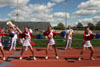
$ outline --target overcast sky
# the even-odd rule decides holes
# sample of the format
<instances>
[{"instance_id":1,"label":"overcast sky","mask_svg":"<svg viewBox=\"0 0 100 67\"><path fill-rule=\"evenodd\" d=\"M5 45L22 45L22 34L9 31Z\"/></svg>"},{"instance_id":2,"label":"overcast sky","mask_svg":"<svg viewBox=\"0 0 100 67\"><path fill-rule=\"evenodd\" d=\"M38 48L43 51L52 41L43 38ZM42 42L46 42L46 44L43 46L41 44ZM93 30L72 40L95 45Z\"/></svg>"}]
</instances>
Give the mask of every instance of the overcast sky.
<instances>
[{"instance_id":1,"label":"overcast sky","mask_svg":"<svg viewBox=\"0 0 100 67\"><path fill-rule=\"evenodd\" d=\"M89 22L91 22L95 24L100 20L100 0L67 0L67 13L65 12L66 10L65 5L65 3L66 5L65 0L18 0L18 5L19 21L47 21L51 22L51 23L53 26L58 24L60 22L65 23L65 15L66 13L68 17L68 24L71 25L75 25L78 23L76 22L81 22L85 25ZM16 19L16 17L17 9L16 11L17 5L17 0L0 0L0 21L8 20L12 19Z\"/></svg>"}]
</instances>

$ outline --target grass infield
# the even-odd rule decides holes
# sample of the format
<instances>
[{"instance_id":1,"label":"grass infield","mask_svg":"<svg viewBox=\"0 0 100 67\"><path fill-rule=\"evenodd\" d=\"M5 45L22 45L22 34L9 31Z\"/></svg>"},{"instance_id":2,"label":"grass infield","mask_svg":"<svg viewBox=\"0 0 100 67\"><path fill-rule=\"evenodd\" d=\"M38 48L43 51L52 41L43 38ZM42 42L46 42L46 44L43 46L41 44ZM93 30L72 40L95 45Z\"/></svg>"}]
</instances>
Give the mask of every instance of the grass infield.
<instances>
[{"instance_id":1,"label":"grass infield","mask_svg":"<svg viewBox=\"0 0 100 67\"><path fill-rule=\"evenodd\" d=\"M82 34L73 34L73 36L72 47L82 47L81 42L82 44L83 38ZM32 42L33 41L37 44L32 47L46 47L47 42L46 41L44 35L42 39L38 39L34 37L32 38ZM65 47L66 40L62 37L60 35L56 35L54 38L56 42L56 46L59 47ZM95 38L91 41L93 46L96 47L100 47L100 39L97 39ZM17 47L21 47L23 45L19 45L18 43Z\"/></svg>"}]
</instances>

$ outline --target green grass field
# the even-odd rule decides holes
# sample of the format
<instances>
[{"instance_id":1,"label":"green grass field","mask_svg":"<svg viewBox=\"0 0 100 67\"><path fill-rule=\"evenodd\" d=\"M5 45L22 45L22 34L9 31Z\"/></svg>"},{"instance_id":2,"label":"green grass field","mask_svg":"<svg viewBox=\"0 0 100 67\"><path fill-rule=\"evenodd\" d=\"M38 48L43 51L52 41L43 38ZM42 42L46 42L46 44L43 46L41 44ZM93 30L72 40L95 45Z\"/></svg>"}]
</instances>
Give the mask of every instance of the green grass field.
<instances>
[{"instance_id":1,"label":"green grass field","mask_svg":"<svg viewBox=\"0 0 100 67\"><path fill-rule=\"evenodd\" d=\"M81 44L83 40L82 34L73 34L73 36L72 47L81 47L82 45ZM43 37L42 39L38 39L34 37L33 39L32 37L32 41L33 41L37 44L32 47L46 47L46 43L47 43L44 36ZM56 46L59 47L65 47L65 43L66 43L65 39L59 35L56 35L54 39L55 39L56 43ZM92 45L96 47L99 47L100 45L100 39L95 39L95 37L92 41ZM21 45L17 45L17 47L21 47Z\"/></svg>"}]
</instances>

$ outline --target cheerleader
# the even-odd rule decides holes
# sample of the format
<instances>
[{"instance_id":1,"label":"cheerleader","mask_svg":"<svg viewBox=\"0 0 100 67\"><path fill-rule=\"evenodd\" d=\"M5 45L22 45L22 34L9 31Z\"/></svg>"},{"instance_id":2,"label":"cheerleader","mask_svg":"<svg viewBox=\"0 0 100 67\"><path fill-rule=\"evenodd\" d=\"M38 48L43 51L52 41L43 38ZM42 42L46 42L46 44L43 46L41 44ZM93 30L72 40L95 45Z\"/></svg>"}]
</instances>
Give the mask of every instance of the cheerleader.
<instances>
[{"instance_id":1,"label":"cheerleader","mask_svg":"<svg viewBox=\"0 0 100 67\"><path fill-rule=\"evenodd\" d=\"M31 36L34 37L34 35L33 35L29 32L29 28L27 27L25 27L25 31L23 35L24 35L24 39L25 39L23 43L23 45L20 58L18 59L22 60L23 52L24 52L26 47L30 47L29 48L32 54L34 60L36 60L36 57L34 55L33 49L31 45Z\"/></svg>"},{"instance_id":2,"label":"cheerleader","mask_svg":"<svg viewBox=\"0 0 100 67\"><path fill-rule=\"evenodd\" d=\"M30 28L29 27L29 32L32 33L33 33L32 29ZM26 47L25 50L26 52L28 49L28 47ZM31 40L31 37L30 38Z\"/></svg>"},{"instance_id":3,"label":"cheerleader","mask_svg":"<svg viewBox=\"0 0 100 67\"><path fill-rule=\"evenodd\" d=\"M3 60L7 60L5 58L3 47L3 45L1 41L2 36L7 35L9 34L1 33L1 30L0 32L0 50L2 54L3 58Z\"/></svg>"},{"instance_id":4,"label":"cheerleader","mask_svg":"<svg viewBox=\"0 0 100 67\"><path fill-rule=\"evenodd\" d=\"M66 34L66 48L65 49L69 48L68 47L68 44L70 49L71 49L72 41L72 36L73 30L71 29L71 25L70 27L69 25L67 30L65 30Z\"/></svg>"},{"instance_id":5,"label":"cheerleader","mask_svg":"<svg viewBox=\"0 0 100 67\"><path fill-rule=\"evenodd\" d=\"M92 30L91 32L88 26L87 28L86 26L85 33L83 34L84 40L82 43L83 47L81 53L80 54L80 58L79 56L78 60L81 60L83 53L87 47L88 48L89 48L91 52L90 56L90 60L94 60L93 56L94 52L94 49L92 45L90 40L94 38L93 37L96 35L92 34Z\"/></svg>"},{"instance_id":6,"label":"cheerleader","mask_svg":"<svg viewBox=\"0 0 100 67\"><path fill-rule=\"evenodd\" d=\"M5 33L5 29L3 27L1 28L0 29L1 33ZM4 42L4 37L6 36L2 36L2 42Z\"/></svg>"},{"instance_id":7,"label":"cheerleader","mask_svg":"<svg viewBox=\"0 0 100 67\"><path fill-rule=\"evenodd\" d=\"M8 30L10 34L11 32L13 35L11 38L11 42L10 40L11 44L10 42L10 47L9 51L13 50L12 49L16 50L16 46L17 38L17 32L12 29L14 28L11 28Z\"/></svg>"},{"instance_id":8,"label":"cheerleader","mask_svg":"<svg viewBox=\"0 0 100 67\"><path fill-rule=\"evenodd\" d=\"M51 45L53 47L55 52L56 58L56 59L60 59L59 58L57 54L56 45L55 41L53 37L53 33L51 27L49 27L48 30L48 35L46 37L48 44L47 42L46 54L45 60L46 59L48 59L48 50L50 47Z\"/></svg>"}]
</instances>

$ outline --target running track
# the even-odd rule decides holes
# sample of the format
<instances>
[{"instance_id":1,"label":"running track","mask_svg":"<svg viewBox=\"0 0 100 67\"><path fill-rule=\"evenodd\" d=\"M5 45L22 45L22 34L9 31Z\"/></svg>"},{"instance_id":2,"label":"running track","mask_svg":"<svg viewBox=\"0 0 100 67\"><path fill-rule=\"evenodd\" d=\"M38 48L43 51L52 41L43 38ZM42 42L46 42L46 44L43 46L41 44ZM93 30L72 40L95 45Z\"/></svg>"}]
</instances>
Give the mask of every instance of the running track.
<instances>
[{"instance_id":1,"label":"running track","mask_svg":"<svg viewBox=\"0 0 100 67\"><path fill-rule=\"evenodd\" d=\"M2 58L0 58L0 67L100 67L100 47L95 47L95 52L94 56L95 60L93 61L89 60L89 58L90 54L89 56L90 51L88 51L88 49L84 52L83 59L84 60L80 61L77 60L80 53L81 48L80 50L80 48L76 48L64 50L64 48L59 48L57 49L59 57L60 57L59 60L56 60L54 53L54 52L53 50L49 50L49 59L47 60L45 60L45 48L33 48L36 56L37 58L37 60L36 61L32 60L31 56L32 56L29 50L24 52L23 59L24 60L19 60L20 52L20 48L17 48L17 51L12 51L10 52L5 50L5 54L7 59L6 61L2 61Z\"/></svg>"}]
</instances>

